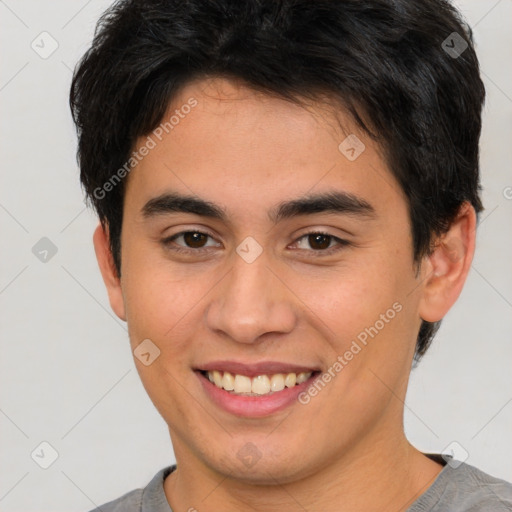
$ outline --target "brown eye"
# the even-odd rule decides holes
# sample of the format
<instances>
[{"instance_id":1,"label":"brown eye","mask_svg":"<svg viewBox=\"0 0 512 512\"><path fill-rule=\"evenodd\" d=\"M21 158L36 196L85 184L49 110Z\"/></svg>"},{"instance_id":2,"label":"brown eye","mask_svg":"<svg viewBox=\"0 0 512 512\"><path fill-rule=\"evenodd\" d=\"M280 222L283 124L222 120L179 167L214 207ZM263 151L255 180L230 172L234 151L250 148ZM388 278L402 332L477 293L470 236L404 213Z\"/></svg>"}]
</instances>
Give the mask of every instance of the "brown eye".
<instances>
[{"instance_id":1,"label":"brown eye","mask_svg":"<svg viewBox=\"0 0 512 512\"><path fill-rule=\"evenodd\" d=\"M201 248L206 241L208 235L198 232L184 232L183 235L183 240L185 241L186 245L192 248Z\"/></svg>"},{"instance_id":2,"label":"brown eye","mask_svg":"<svg viewBox=\"0 0 512 512\"><path fill-rule=\"evenodd\" d=\"M198 231L183 231L164 239L161 242L166 249L181 253L196 254L207 251L215 247L215 241L212 235Z\"/></svg>"},{"instance_id":3,"label":"brown eye","mask_svg":"<svg viewBox=\"0 0 512 512\"><path fill-rule=\"evenodd\" d=\"M326 249L329 247L332 237L329 235L319 233L314 234L308 234L308 241L311 247L316 250L321 250Z\"/></svg>"},{"instance_id":4,"label":"brown eye","mask_svg":"<svg viewBox=\"0 0 512 512\"><path fill-rule=\"evenodd\" d=\"M344 248L351 245L348 241L337 237L328 233L318 232L310 232L312 233L307 233L297 239L297 241L293 244L300 249L304 250L312 256L325 256L340 251Z\"/></svg>"}]
</instances>

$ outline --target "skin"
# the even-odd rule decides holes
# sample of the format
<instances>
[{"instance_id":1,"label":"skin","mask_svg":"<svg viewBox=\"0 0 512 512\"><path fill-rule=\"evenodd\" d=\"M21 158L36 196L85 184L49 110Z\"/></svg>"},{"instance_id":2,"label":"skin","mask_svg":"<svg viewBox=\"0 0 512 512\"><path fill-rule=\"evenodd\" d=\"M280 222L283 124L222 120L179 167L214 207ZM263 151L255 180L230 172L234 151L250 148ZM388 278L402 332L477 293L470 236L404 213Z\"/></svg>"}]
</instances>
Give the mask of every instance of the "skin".
<instances>
[{"instance_id":1,"label":"skin","mask_svg":"<svg viewBox=\"0 0 512 512\"><path fill-rule=\"evenodd\" d=\"M121 278L117 277L108 243L108 232L100 224L94 234L95 250L114 313L127 322L132 350L149 337L162 353L149 367L134 359L148 395L168 425L178 467L164 482L165 495L174 511L254 510L403 511L427 489L443 467L412 447L403 431L404 402L420 320L440 321L460 295L474 252L476 216L473 208L465 202L448 232L436 241L436 250L415 267L406 198L386 165L379 147L355 126L351 119L319 102L306 108L253 91L238 82L217 78L189 83L170 105L166 119L192 96L199 102L132 171L127 182L122 233ZM259 419L238 417L219 408L206 396L193 369L210 361L228 359L248 362L276 360L316 367L326 371L366 327L372 326L397 301L403 308L306 406L296 403L281 411ZM347 191L367 201L376 209L374 217L326 213L299 216L273 224L266 213L278 203L310 192ZM145 218L141 210L148 200L166 192L190 193L224 207L228 215L227 223L188 213L171 213ZM203 243L212 251L202 256L176 254L162 243L163 238L188 230L212 233ZM318 228L351 243L328 256L313 256L320 251L305 235ZM249 235L261 245L263 253L250 265L236 253L236 247ZM367 146L355 161L349 161L337 147L352 132ZM249 468L236 455L248 442L256 446L261 458ZM173 246L196 249L181 238ZM137 140L138 149L147 139Z\"/></svg>"}]
</instances>

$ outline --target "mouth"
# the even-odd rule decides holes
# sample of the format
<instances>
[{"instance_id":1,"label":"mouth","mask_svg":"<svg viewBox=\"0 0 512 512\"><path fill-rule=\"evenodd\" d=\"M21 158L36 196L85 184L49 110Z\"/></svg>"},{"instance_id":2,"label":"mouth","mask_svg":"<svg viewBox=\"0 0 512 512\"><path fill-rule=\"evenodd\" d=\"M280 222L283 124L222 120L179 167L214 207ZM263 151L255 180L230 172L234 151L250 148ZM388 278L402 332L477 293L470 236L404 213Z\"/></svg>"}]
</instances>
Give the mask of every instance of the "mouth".
<instances>
[{"instance_id":1,"label":"mouth","mask_svg":"<svg viewBox=\"0 0 512 512\"><path fill-rule=\"evenodd\" d=\"M195 371L208 398L217 406L223 410L237 416L248 417L261 417L270 415L291 406L297 402L297 396L309 386L321 373L319 369L272 363L249 365L228 362L209 364Z\"/></svg>"},{"instance_id":2,"label":"mouth","mask_svg":"<svg viewBox=\"0 0 512 512\"><path fill-rule=\"evenodd\" d=\"M292 388L305 382L310 379L315 372L311 371L297 373L293 372L287 373L278 373L269 375L263 374L252 377L245 375L214 370L212 371L201 371L201 374L217 387L230 393L242 396L260 396L269 395L282 391L286 388Z\"/></svg>"}]
</instances>

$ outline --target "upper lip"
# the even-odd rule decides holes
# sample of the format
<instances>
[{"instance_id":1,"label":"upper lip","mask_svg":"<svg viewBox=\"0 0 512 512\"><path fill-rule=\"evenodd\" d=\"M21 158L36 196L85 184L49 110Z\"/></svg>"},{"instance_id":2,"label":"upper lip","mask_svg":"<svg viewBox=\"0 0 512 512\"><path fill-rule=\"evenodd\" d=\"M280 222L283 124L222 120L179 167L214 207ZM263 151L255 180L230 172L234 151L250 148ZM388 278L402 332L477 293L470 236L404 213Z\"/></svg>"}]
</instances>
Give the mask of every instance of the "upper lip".
<instances>
[{"instance_id":1,"label":"upper lip","mask_svg":"<svg viewBox=\"0 0 512 512\"><path fill-rule=\"evenodd\" d=\"M285 374L290 373L313 372L320 370L314 366L287 363L275 361L266 361L254 363L246 363L235 361L230 361L224 360L222 361L213 361L199 366L195 369L202 371L213 371L215 370L253 377L260 375L271 375L280 373Z\"/></svg>"}]
</instances>

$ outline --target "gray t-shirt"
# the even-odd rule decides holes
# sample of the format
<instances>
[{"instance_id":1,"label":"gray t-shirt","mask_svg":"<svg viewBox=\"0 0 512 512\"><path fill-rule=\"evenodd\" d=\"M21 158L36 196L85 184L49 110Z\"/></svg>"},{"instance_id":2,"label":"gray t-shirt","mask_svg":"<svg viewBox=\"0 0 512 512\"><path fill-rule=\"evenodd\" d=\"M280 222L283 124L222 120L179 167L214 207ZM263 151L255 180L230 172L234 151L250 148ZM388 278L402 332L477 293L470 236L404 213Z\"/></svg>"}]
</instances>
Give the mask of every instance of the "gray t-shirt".
<instances>
[{"instance_id":1,"label":"gray t-shirt","mask_svg":"<svg viewBox=\"0 0 512 512\"><path fill-rule=\"evenodd\" d=\"M448 465L440 454L424 454L437 462L445 465L429 488L408 508L406 512L489 512L512 511L512 483L491 476L468 464L460 462L450 458ZM136 489L115 500L96 508L92 512L172 512L164 492L163 481L177 467L173 465L159 471L144 489Z\"/></svg>"}]
</instances>

